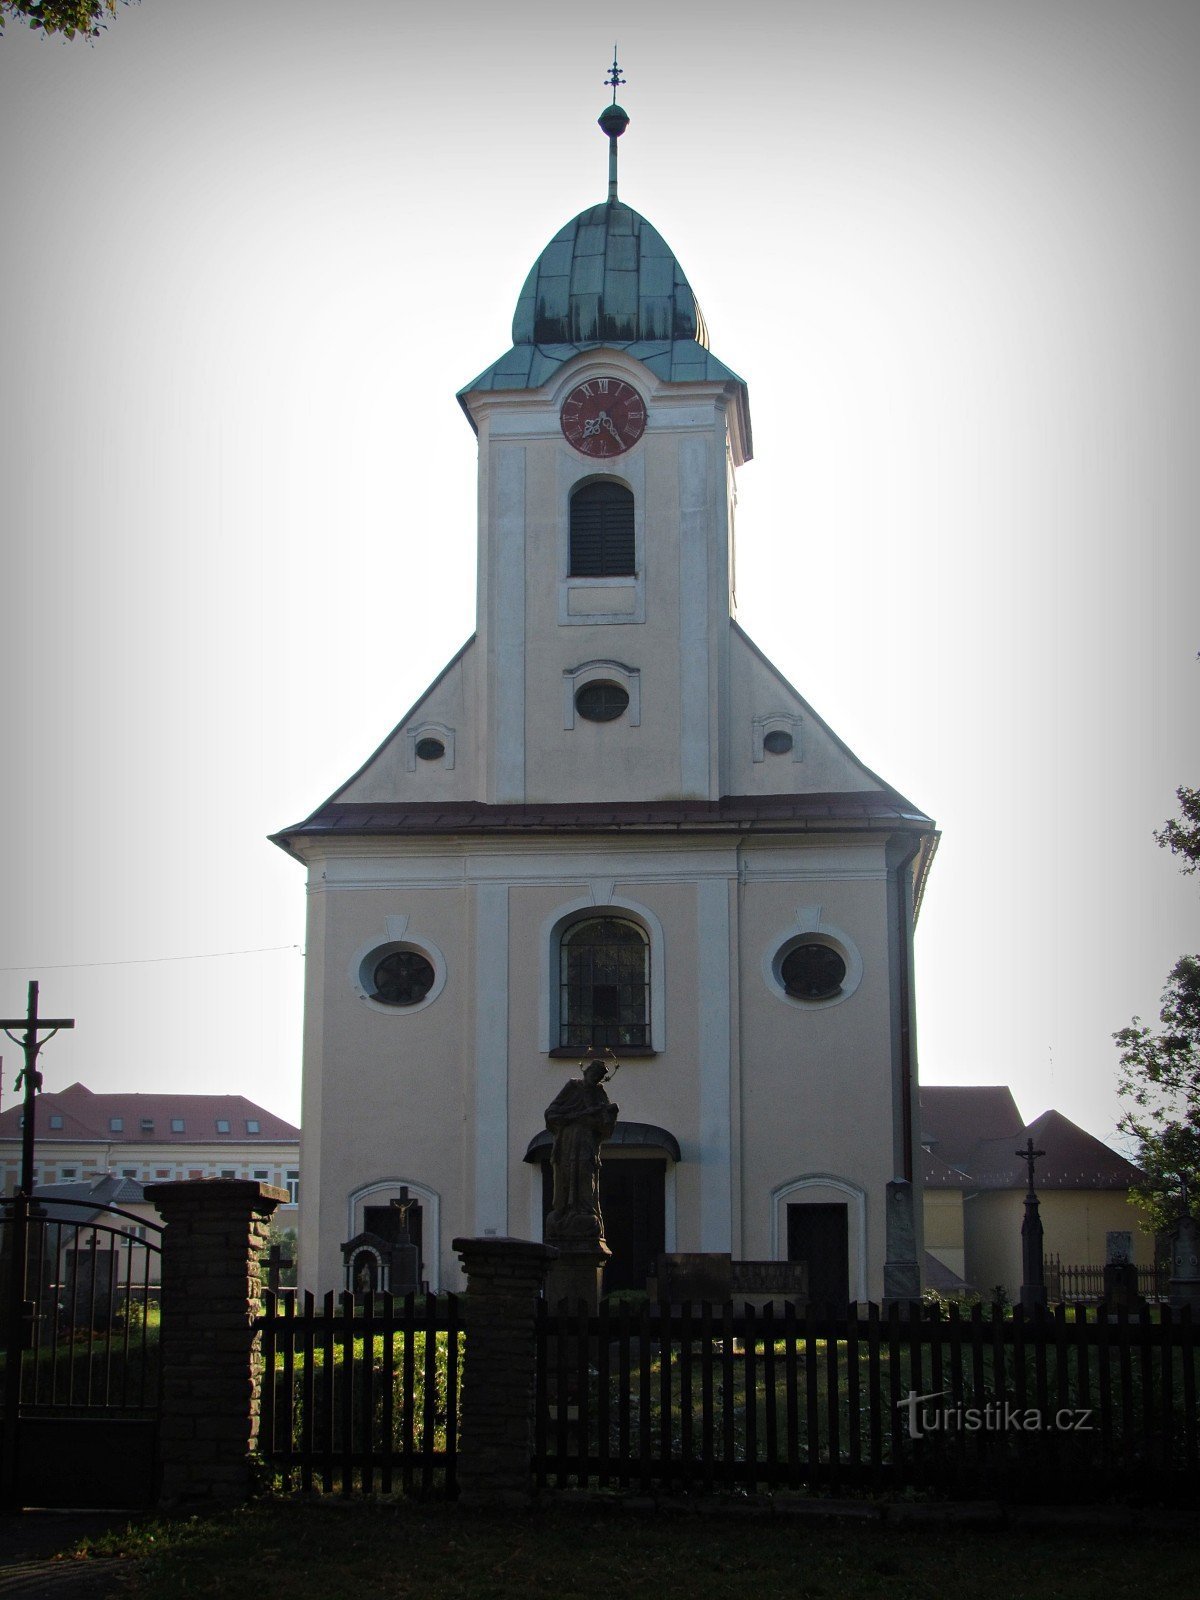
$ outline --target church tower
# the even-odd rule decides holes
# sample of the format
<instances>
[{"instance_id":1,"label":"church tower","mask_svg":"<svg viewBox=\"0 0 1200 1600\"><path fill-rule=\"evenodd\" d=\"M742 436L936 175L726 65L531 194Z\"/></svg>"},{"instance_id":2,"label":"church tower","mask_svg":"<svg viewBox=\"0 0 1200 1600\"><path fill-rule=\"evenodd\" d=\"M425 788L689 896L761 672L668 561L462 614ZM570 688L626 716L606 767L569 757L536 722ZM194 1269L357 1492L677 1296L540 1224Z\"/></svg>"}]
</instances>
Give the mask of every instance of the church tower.
<instances>
[{"instance_id":1,"label":"church tower","mask_svg":"<svg viewBox=\"0 0 1200 1600\"><path fill-rule=\"evenodd\" d=\"M610 143L609 196L565 224L536 259L517 302L510 349L458 393L479 442L477 631L367 762L312 817L275 837L309 869L309 915L303 1112L302 1277L315 1290L343 1282L343 1243L368 1239L402 1189L423 1279L438 1288L457 1284L453 1236L496 1233L539 1238L548 1198L543 1111L581 1056L610 1049L623 1064L613 1092L622 1111L602 1169L610 1287L640 1287L662 1250L730 1252L736 1260L805 1260L813 1298L843 1300L913 1292L919 1256L913 1225L915 1065L910 941L916 904L936 836L931 821L863 766L744 634L735 618L734 475L753 455L747 387L715 354L686 274L657 230L617 196L617 142L629 122L614 98L599 122ZM355 1268L386 1288L385 1250Z\"/></svg>"}]
</instances>

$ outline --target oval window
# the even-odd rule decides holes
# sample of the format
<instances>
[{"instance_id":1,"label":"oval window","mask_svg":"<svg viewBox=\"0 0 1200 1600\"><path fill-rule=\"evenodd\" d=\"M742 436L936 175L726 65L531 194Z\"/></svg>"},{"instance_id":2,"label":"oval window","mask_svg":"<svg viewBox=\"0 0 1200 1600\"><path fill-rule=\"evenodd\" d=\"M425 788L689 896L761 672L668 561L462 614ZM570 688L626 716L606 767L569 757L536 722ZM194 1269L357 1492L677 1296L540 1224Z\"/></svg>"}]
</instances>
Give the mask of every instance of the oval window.
<instances>
[{"instance_id":1,"label":"oval window","mask_svg":"<svg viewBox=\"0 0 1200 1600\"><path fill-rule=\"evenodd\" d=\"M402 1006L416 1005L424 999L435 981L435 971L430 962L416 951L402 950L387 955L376 964L373 975L374 991L369 998L389 1005Z\"/></svg>"},{"instance_id":2,"label":"oval window","mask_svg":"<svg viewBox=\"0 0 1200 1600\"><path fill-rule=\"evenodd\" d=\"M846 976L846 963L838 952L825 944L812 942L799 944L784 957L779 970L787 995L806 1001L829 1000L839 994Z\"/></svg>"},{"instance_id":3,"label":"oval window","mask_svg":"<svg viewBox=\"0 0 1200 1600\"><path fill-rule=\"evenodd\" d=\"M417 741L415 748L416 757L424 761L432 761L440 759L445 753L445 745L441 740L431 737L425 737Z\"/></svg>"},{"instance_id":4,"label":"oval window","mask_svg":"<svg viewBox=\"0 0 1200 1600\"><path fill-rule=\"evenodd\" d=\"M581 687L575 695L575 708L580 716L588 721L603 722L614 720L622 715L629 705L629 695L621 685L610 681L593 681Z\"/></svg>"},{"instance_id":5,"label":"oval window","mask_svg":"<svg viewBox=\"0 0 1200 1600\"><path fill-rule=\"evenodd\" d=\"M766 751L776 755L785 754L791 751L793 747L793 739L791 734L784 730L773 730L765 734L763 741L763 746Z\"/></svg>"}]
</instances>

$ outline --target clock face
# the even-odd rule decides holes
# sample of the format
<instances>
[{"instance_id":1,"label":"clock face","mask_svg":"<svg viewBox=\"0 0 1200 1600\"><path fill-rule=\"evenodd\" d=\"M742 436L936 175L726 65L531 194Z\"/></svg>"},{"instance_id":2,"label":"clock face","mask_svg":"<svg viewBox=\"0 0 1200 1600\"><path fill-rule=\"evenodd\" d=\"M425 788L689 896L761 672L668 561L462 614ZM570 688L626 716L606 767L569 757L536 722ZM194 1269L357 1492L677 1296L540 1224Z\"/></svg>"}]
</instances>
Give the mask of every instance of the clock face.
<instances>
[{"instance_id":1,"label":"clock face","mask_svg":"<svg viewBox=\"0 0 1200 1600\"><path fill-rule=\"evenodd\" d=\"M639 440L646 426L646 406L638 391L624 381L613 377L598 377L579 384L564 400L560 413L560 424L565 438L579 452L591 458L610 458L626 452Z\"/></svg>"}]
</instances>

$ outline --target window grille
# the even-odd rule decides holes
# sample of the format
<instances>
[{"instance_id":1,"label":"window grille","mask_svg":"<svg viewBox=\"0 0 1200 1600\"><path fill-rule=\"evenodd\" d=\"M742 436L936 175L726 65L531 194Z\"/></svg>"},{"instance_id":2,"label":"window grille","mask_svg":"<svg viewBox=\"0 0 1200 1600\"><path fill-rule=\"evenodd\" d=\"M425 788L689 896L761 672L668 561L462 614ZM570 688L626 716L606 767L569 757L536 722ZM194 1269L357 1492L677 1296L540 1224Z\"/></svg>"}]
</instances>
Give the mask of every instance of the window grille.
<instances>
[{"instance_id":1,"label":"window grille","mask_svg":"<svg viewBox=\"0 0 1200 1600\"><path fill-rule=\"evenodd\" d=\"M650 948L644 931L631 921L608 917L577 923L563 935L560 948L560 1046L584 1051L649 1045L650 985Z\"/></svg>"}]
</instances>

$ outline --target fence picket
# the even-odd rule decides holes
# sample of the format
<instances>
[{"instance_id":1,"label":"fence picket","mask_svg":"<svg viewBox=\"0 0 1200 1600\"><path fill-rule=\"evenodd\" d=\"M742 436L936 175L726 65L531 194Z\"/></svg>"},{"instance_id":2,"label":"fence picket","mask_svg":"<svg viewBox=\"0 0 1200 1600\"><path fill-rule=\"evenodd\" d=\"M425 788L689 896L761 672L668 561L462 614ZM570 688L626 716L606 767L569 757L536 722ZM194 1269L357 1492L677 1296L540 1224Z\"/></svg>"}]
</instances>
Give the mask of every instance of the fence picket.
<instances>
[{"instance_id":1,"label":"fence picket","mask_svg":"<svg viewBox=\"0 0 1200 1600\"><path fill-rule=\"evenodd\" d=\"M806 1396L806 1415L808 1472L807 1476L809 1484L816 1483L820 1473L820 1426L817 1344L814 1310L809 1304L805 1309L804 1320L804 1361Z\"/></svg>"},{"instance_id":2,"label":"fence picket","mask_svg":"<svg viewBox=\"0 0 1200 1600\"><path fill-rule=\"evenodd\" d=\"M304 1493L311 1494L313 1481L313 1462L316 1438L315 1421L315 1300L311 1291L305 1291L302 1335L304 1356L301 1403L302 1407L300 1445L301 1451L301 1488Z\"/></svg>"}]
</instances>

